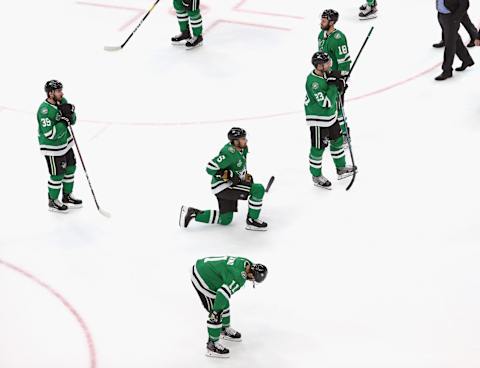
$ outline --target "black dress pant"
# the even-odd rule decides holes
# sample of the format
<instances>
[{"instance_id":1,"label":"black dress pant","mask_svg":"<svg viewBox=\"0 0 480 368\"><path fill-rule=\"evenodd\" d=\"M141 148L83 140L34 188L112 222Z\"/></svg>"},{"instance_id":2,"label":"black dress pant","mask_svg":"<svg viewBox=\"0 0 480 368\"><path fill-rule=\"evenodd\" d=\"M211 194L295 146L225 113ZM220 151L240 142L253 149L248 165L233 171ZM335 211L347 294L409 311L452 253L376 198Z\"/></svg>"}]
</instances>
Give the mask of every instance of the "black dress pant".
<instances>
[{"instance_id":1,"label":"black dress pant","mask_svg":"<svg viewBox=\"0 0 480 368\"><path fill-rule=\"evenodd\" d=\"M451 14L446 14L438 13L438 19L442 29L443 38L445 42L444 58L442 67L443 71L450 73L453 69L452 67L455 55L456 54L463 63L472 63L473 61L458 32L460 27L460 23L454 21Z\"/></svg>"},{"instance_id":2,"label":"black dress pant","mask_svg":"<svg viewBox=\"0 0 480 368\"><path fill-rule=\"evenodd\" d=\"M478 38L478 35L476 27L471 20L467 12L463 18L462 17L461 23L468 33L470 37L471 40L474 40ZM444 38L442 33L442 41L444 41Z\"/></svg>"}]
</instances>

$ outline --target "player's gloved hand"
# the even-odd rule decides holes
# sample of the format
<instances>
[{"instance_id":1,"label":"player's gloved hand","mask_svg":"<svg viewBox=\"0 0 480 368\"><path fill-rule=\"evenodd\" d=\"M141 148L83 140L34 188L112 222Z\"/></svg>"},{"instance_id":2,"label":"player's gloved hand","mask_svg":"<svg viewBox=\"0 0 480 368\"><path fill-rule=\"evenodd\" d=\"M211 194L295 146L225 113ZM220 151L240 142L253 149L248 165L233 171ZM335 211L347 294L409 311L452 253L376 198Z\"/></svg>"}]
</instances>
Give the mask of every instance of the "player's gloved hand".
<instances>
[{"instance_id":1,"label":"player's gloved hand","mask_svg":"<svg viewBox=\"0 0 480 368\"><path fill-rule=\"evenodd\" d=\"M75 111L75 107L73 104L65 103L67 104L62 104L58 107L62 115L63 116L70 120L72 117Z\"/></svg>"},{"instance_id":2,"label":"player's gloved hand","mask_svg":"<svg viewBox=\"0 0 480 368\"><path fill-rule=\"evenodd\" d=\"M340 76L338 76L338 73L333 72L329 72L331 73L327 76L327 83L330 85L335 85L337 88L340 94L343 95L348 87L348 86L344 77Z\"/></svg>"},{"instance_id":3,"label":"player's gloved hand","mask_svg":"<svg viewBox=\"0 0 480 368\"><path fill-rule=\"evenodd\" d=\"M222 170L218 170L215 176L225 181L228 181L234 174L232 170L224 170L220 169Z\"/></svg>"},{"instance_id":4,"label":"player's gloved hand","mask_svg":"<svg viewBox=\"0 0 480 368\"><path fill-rule=\"evenodd\" d=\"M223 311L214 311L209 314L209 321L215 324L220 324L222 319L222 315Z\"/></svg>"}]
</instances>

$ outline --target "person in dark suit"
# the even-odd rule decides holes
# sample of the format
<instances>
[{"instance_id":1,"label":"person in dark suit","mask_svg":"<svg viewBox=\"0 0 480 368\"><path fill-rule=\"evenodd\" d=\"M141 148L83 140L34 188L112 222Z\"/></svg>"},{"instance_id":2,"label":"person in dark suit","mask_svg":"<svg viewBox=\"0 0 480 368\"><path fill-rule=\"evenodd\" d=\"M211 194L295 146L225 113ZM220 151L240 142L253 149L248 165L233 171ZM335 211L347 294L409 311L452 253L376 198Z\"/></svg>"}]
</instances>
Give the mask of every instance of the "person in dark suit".
<instances>
[{"instance_id":1,"label":"person in dark suit","mask_svg":"<svg viewBox=\"0 0 480 368\"><path fill-rule=\"evenodd\" d=\"M436 4L438 13L438 20L441 26L443 38L445 42L444 58L442 68L443 72L435 78L438 82L452 77L452 68L455 54L461 59L462 65L454 70L459 71L463 71L474 64L474 62L463 42L458 32L460 27L460 23L465 16L469 7L469 0L436 0Z\"/></svg>"},{"instance_id":2,"label":"person in dark suit","mask_svg":"<svg viewBox=\"0 0 480 368\"><path fill-rule=\"evenodd\" d=\"M465 15L461 20L461 23L468 33L470 37L470 41L467 45L468 49L475 46L475 40L477 39L477 35L478 35L476 27L471 20L467 12ZM445 44L443 36L443 31L442 34L442 39L440 42L433 44L434 49L435 48L442 48L446 45Z\"/></svg>"},{"instance_id":3,"label":"person in dark suit","mask_svg":"<svg viewBox=\"0 0 480 368\"><path fill-rule=\"evenodd\" d=\"M476 46L480 46L480 28L478 31L477 39L475 40L475 44Z\"/></svg>"}]
</instances>

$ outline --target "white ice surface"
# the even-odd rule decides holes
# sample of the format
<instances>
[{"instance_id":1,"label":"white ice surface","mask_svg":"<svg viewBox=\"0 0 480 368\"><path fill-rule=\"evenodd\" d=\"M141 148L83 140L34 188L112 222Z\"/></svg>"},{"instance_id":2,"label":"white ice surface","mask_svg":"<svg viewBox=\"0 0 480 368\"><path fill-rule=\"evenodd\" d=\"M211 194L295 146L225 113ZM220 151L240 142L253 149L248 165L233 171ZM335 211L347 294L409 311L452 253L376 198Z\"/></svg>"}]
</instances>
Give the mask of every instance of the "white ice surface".
<instances>
[{"instance_id":1,"label":"white ice surface","mask_svg":"<svg viewBox=\"0 0 480 368\"><path fill-rule=\"evenodd\" d=\"M346 103L359 173L351 192L335 180L331 193L312 186L308 170L309 135L303 117L304 84L318 31L318 12L332 6L342 13L338 28L346 32L354 57L371 25L376 27L350 83L348 98L360 97L415 76L441 62L442 52L430 47L440 36L433 1L419 0L411 4L390 0L381 0L379 18L363 23L355 18L360 1L268 0L246 1L244 9L298 16L292 18L232 11L238 0L204 0L205 46L191 52L169 45L169 38L178 31L169 0L161 2L122 52L106 53L103 46L120 44L137 23L138 18L120 32L119 28L139 13L57 0L2 1L0 16L1 51L0 86L1 165L0 258L31 273L63 295L85 320L94 340L98 368L218 367L427 368L472 368L480 366L479 169L479 65L441 84L433 80L439 68L383 92ZM93 368L84 334L75 318L55 296L30 279L0 263L0 368ZM74 127L100 204L114 215L109 221L96 213L81 167L77 170L75 193L85 200L85 208L63 216L46 211L47 166L38 151L35 112L44 97L43 84L52 77L63 81L66 97L77 106L78 124ZM244 231L245 203L229 228L194 223L187 231L177 228L179 205L186 204L205 209L216 207L204 166L225 142L226 131L237 124L249 131L249 169L257 181L266 182L271 174L278 180L265 198L263 216L270 226L267 234ZM255 289L247 287L232 298L232 325L245 335L242 344L229 344L233 355L227 362L204 358L206 315L189 280L189 268L198 257L224 254L241 255L266 264L270 271L267 281ZM150 0L106 1L102 4L148 9ZM328 152L324 156L325 175L334 180L334 168ZM470 12L475 23L480 23L480 3L473 3ZM470 51L478 62L480 47Z\"/></svg>"}]
</instances>

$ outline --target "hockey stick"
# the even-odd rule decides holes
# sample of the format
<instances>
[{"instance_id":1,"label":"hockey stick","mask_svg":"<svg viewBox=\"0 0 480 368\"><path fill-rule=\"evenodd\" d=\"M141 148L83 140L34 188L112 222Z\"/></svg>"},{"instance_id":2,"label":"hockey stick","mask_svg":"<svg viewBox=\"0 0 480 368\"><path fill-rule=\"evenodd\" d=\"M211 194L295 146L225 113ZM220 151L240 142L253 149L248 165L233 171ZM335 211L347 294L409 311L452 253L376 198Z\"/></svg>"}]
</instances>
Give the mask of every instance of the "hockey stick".
<instances>
[{"instance_id":1,"label":"hockey stick","mask_svg":"<svg viewBox=\"0 0 480 368\"><path fill-rule=\"evenodd\" d=\"M108 218L112 217L111 216L110 213L109 213L101 208L100 207L97 200L90 180L87 171L79 148L78 143L74 134L73 128L72 128L71 124L68 124L69 129L74 141L80 160L85 174L95 203L98 211L99 211L99 213Z\"/></svg>"},{"instance_id":2,"label":"hockey stick","mask_svg":"<svg viewBox=\"0 0 480 368\"><path fill-rule=\"evenodd\" d=\"M351 143L350 134L348 127L347 119L344 112L344 107L341 98L339 98L339 102L341 111L344 118L344 122L346 127L346 134L347 142L354 171L353 172L352 179L346 189L346 191L350 190L354 182L356 177L357 169L355 164L354 159Z\"/></svg>"},{"instance_id":3,"label":"hockey stick","mask_svg":"<svg viewBox=\"0 0 480 368\"><path fill-rule=\"evenodd\" d=\"M268 193L275 179L274 175L273 177L272 175L268 182L266 187L265 192Z\"/></svg>"},{"instance_id":4,"label":"hockey stick","mask_svg":"<svg viewBox=\"0 0 480 368\"><path fill-rule=\"evenodd\" d=\"M151 7L140 22L123 43L119 46L106 46L105 45L104 50L109 51L117 51L123 49L123 48L138 29L151 12L159 2L161 0L156 0L156 1Z\"/></svg>"},{"instance_id":5,"label":"hockey stick","mask_svg":"<svg viewBox=\"0 0 480 368\"><path fill-rule=\"evenodd\" d=\"M347 76L345 81L348 81L356 65L359 58L362 53L364 48L370 37L374 29L374 27L372 26L358 53L350 70Z\"/></svg>"},{"instance_id":6,"label":"hockey stick","mask_svg":"<svg viewBox=\"0 0 480 368\"><path fill-rule=\"evenodd\" d=\"M350 182L346 189L346 191L350 190L354 182L356 177L357 169L354 162L354 158L351 143L351 139L347 121L345 114L342 98L339 98L340 109L341 109L345 124L347 141L348 146L352 163L354 169L351 181ZM358 53L350 70L345 80L345 84L347 82L351 75L363 50L371 35L373 31L374 27L372 26Z\"/></svg>"}]
</instances>

